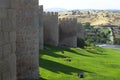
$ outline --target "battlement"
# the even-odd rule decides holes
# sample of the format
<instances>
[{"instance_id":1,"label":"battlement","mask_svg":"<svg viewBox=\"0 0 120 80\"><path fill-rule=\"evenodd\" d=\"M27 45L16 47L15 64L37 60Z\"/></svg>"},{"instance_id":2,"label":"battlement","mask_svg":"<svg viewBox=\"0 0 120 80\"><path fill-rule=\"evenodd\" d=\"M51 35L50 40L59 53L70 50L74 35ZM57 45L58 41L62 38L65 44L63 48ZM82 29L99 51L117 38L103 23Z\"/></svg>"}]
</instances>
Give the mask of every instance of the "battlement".
<instances>
[{"instance_id":1,"label":"battlement","mask_svg":"<svg viewBox=\"0 0 120 80\"><path fill-rule=\"evenodd\" d=\"M77 18L59 18L59 22L76 22L77 24Z\"/></svg>"},{"instance_id":2,"label":"battlement","mask_svg":"<svg viewBox=\"0 0 120 80\"><path fill-rule=\"evenodd\" d=\"M43 10L43 5L40 5L39 8L39 10Z\"/></svg>"},{"instance_id":3,"label":"battlement","mask_svg":"<svg viewBox=\"0 0 120 80\"><path fill-rule=\"evenodd\" d=\"M58 12L44 12L44 15L49 16L58 16Z\"/></svg>"}]
</instances>

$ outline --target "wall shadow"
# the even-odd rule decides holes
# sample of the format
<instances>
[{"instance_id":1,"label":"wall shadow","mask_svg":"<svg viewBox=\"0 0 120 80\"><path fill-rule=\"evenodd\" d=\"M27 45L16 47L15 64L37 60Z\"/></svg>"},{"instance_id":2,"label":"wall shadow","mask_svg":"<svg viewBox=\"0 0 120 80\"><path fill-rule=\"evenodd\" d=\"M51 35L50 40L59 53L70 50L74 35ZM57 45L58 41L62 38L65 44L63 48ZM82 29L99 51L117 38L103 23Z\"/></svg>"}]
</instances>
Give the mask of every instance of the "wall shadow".
<instances>
[{"instance_id":1,"label":"wall shadow","mask_svg":"<svg viewBox=\"0 0 120 80\"><path fill-rule=\"evenodd\" d=\"M107 55L102 53L104 52L93 51L91 50L85 50L88 52L93 54L102 55Z\"/></svg>"},{"instance_id":2,"label":"wall shadow","mask_svg":"<svg viewBox=\"0 0 120 80\"><path fill-rule=\"evenodd\" d=\"M93 56L87 55L83 53L74 51L74 50L69 49L66 51L69 51L78 55L82 56L91 57L95 57Z\"/></svg>"},{"instance_id":3,"label":"wall shadow","mask_svg":"<svg viewBox=\"0 0 120 80\"><path fill-rule=\"evenodd\" d=\"M55 51L44 51L44 50L40 53L40 57L44 55L47 55L58 58L64 58L64 55L60 54L56 54Z\"/></svg>"},{"instance_id":4,"label":"wall shadow","mask_svg":"<svg viewBox=\"0 0 120 80\"><path fill-rule=\"evenodd\" d=\"M94 57L94 56L83 54L85 53L77 52L76 51L69 49L71 48L65 47L57 47L57 48L52 46L51 50L42 50L41 54L42 53L40 56L45 55L54 56L52 57L60 58L64 58L64 54L63 56L62 54L62 51L66 52L65 51L69 52L73 52L71 53L76 54L82 56L90 57ZM57 54L54 52L60 52L61 54ZM43 53L44 53L44 54L43 55Z\"/></svg>"},{"instance_id":5,"label":"wall shadow","mask_svg":"<svg viewBox=\"0 0 120 80\"><path fill-rule=\"evenodd\" d=\"M108 55L103 52L107 52L103 49L101 48L96 48L94 49L86 49L86 51L93 54L102 55Z\"/></svg>"},{"instance_id":6,"label":"wall shadow","mask_svg":"<svg viewBox=\"0 0 120 80\"><path fill-rule=\"evenodd\" d=\"M40 77L39 76L39 80L47 80L47 79Z\"/></svg>"},{"instance_id":7,"label":"wall shadow","mask_svg":"<svg viewBox=\"0 0 120 80\"><path fill-rule=\"evenodd\" d=\"M72 75L72 72L78 73L81 72L85 72L92 73L90 72L85 70L79 69L72 67L62 64L52 61L44 59L41 58L40 61L40 65L39 66L46 69L51 71L57 73L61 72L67 74Z\"/></svg>"}]
</instances>

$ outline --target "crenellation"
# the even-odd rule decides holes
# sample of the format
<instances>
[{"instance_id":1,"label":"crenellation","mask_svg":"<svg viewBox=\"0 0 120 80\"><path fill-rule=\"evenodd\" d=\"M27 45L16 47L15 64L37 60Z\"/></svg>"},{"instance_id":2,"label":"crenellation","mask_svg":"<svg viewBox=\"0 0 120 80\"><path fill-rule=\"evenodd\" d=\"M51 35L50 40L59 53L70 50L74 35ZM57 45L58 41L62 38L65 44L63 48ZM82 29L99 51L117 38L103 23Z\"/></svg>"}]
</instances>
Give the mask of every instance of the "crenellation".
<instances>
[{"instance_id":1,"label":"crenellation","mask_svg":"<svg viewBox=\"0 0 120 80\"><path fill-rule=\"evenodd\" d=\"M58 16L58 12L54 12L56 13L54 14Z\"/></svg>"},{"instance_id":2,"label":"crenellation","mask_svg":"<svg viewBox=\"0 0 120 80\"><path fill-rule=\"evenodd\" d=\"M54 16L58 17L58 12L44 12L44 15L49 16L53 16L54 18Z\"/></svg>"},{"instance_id":3,"label":"crenellation","mask_svg":"<svg viewBox=\"0 0 120 80\"><path fill-rule=\"evenodd\" d=\"M76 23L77 22L77 18L59 18L59 22L69 22Z\"/></svg>"}]
</instances>

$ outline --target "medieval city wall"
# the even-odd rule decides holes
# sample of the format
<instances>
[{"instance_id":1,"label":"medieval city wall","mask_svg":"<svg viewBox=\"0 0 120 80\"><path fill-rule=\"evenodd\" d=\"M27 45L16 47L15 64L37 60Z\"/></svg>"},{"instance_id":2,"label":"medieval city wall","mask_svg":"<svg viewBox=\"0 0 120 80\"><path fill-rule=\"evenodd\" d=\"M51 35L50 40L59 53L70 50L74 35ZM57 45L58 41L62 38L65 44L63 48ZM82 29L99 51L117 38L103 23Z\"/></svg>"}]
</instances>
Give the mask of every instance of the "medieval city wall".
<instances>
[{"instance_id":1,"label":"medieval city wall","mask_svg":"<svg viewBox=\"0 0 120 80\"><path fill-rule=\"evenodd\" d=\"M85 30L83 25L82 24L77 22L77 38L83 39L84 41L85 37L84 39L84 34Z\"/></svg>"},{"instance_id":2,"label":"medieval city wall","mask_svg":"<svg viewBox=\"0 0 120 80\"><path fill-rule=\"evenodd\" d=\"M58 13L56 12L44 12L44 16L42 17L44 17L43 21L44 31L44 44L56 46L58 46L59 38L59 34L58 21Z\"/></svg>"},{"instance_id":3,"label":"medieval city wall","mask_svg":"<svg viewBox=\"0 0 120 80\"><path fill-rule=\"evenodd\" d=\"M15 25L16 27L15 22L15 9L14 9L15 7L14 0L0 0L0 80L16 80L16 58L15 54L16 48L16 32Z\"/></svg>"},{"instance_id":4,"label":"medieval city wall","mask_svg":"<svg viewBox=\"0 0 120 80\"><path fill-rule=\"evenodd\" d=\"M59 45L62 45L72 47L77 47L77 19L75 18L60 18L59 21Z\"/></svg>"},{"instance_id":5,"label":"medieval city wall","mask_svg":"<svg viewBox=\"0 0 120 80\"><path fill-rule=\"evenodd\" d=\"M43 44L51 45L56 46L60 45L72 47L77 47L77 37L83 37L83 34L81 34L83 29L80 24L77 23L77 19L75 18L67 18L59 19L59 22L58 19L58 13L56 12L47 12L43 13L43 6L38 6L38 0L0 0L0 80L38 80L39 78L39 69L38 71L39 65L39 49L43 49Z\"/></svg>"},{"instance_id":6,"label":"medieval city wall","mask_svg":"<svg viewBox=\"0 0 120 80\"><path fill-rule=\"evenodd\" d=\"M120 39L120 27L114 27L112 28L113 30L114 38L117 39L117 38Z\"/></svg>"},{"instance_id":7,"label":"medieval city wall","mask_svg":"<svg viewBox=\"0 0 120 80\"><path fill-rule=\"evenodd\" d=\"M39 76L38 75L39 59L39 18L38 11L39 7L38 4L38 0L16 0L16 26L17 30L16 35L16 54L17 62L16 60L17 64L17 80L37 80Z\"/></svg>"},{"instance_id":8,"label":"medieval city wall","mask_svg":"<svg viewBox=\"0 0 120 80\"><path fill-rule=\"evenodd\" d=\"M40 5L39 8L39 48L42 49L43 49L44 45L43 42L44 44L43 37L43 5Z\"/></svg>"}]
</instances>

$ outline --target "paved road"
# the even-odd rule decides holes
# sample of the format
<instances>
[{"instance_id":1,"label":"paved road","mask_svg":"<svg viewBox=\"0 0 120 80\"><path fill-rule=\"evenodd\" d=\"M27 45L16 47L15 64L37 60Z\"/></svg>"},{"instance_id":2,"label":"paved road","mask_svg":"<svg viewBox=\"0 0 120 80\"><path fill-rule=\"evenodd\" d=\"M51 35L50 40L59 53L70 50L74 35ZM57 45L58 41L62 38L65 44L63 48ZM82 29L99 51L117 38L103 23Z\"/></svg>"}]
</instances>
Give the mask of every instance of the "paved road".
<instances>
[{"instance_id":1,"label":"paved road","mask_svg":"<svg viewBox=\"0 0 120 80\"><path fill-rule=\"evenodd\" d=\"M96 46L108 48L119 49L120 51L120 45L115 45L103 44L100 44L96 45Z\"/></svg>"}]
</instances>

